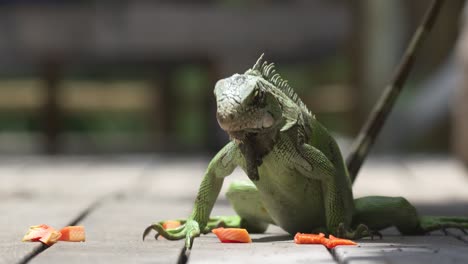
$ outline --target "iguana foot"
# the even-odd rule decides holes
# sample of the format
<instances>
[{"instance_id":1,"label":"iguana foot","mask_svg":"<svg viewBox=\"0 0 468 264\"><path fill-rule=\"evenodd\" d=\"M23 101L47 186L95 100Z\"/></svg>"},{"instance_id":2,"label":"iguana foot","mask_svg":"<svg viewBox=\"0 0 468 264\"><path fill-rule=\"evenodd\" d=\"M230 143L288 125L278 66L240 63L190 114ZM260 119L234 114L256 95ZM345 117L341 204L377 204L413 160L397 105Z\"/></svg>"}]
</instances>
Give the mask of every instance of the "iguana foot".
<instances>
[{"instance_id":1,"label":"iguana foot","mask_svg":"<svg viewBox=\"0 0 468 264\"><path fill-rule=\"evenodd\" d=\"M347 230L346 229L344 224L340 223L337 228L337 236L341 238L352 239L352 240L357 239L359 239L365 237L369 237L373 240L375 236L380 237L378 238L382 239L382 235L379 231L375 230L370 230L367 226L363 224L359 224L353 231Z\"/></svg>"},{"instance_id":2,"label":"iguana foot","mask_svg":"<svg viewBox=\"0 0 468 264\"><path fill-rule=\"evenodd\" d=\"M344 223L340 223L337 228L336 235L341 238L352 239L358 239L364 237L370 236L370 232L369 228L365 225L363 224L359 224L356 228L355 230L351 231L346 229Z\"/></svg>"},{"instance_id":3,"label":"iguana foot","mask_svg":"<svg viewBox=\"0 0 468 264\"><path fill-rule=\"evenodd\" d=\"M161 236L169 240L178 240L186 238L186 244L191 247L193 242L193 238L198 236L202 233L205 234L210 233L212 229L220 227L233 228L237 228L241 227L242 219L238 216L218 216L216 217L211 217L202 232L200 232L199 226L197 222L193 220L180 219L172 220L170 221L177 221L181 223L181 226L175 228L165 229L163 226L163 224L168 221L161 221L153 224L149 226L144 230L142 238L144 239L152 230L156 230L155 239Z\"/></svg>"},{"instance_id":4,"label":"iguana foot","mask_svg":"<svg viewBox=\"0 0 468 264\"><path fill-rule=\"evenodd\" d=\"M370 234L371 240L374 240L375 235L376 236L380 238L378 239L382 239L383 237L383 236L379 231L375 231L371 230L370 229L371 235Z\"/></svg>"},{"instance_id":5,"label":"iguana foot","mask_svg":"<svg viewBox=\"0 0 468 264\"><path fill-rule=\"evenodd\" d=\"M197 221L190 219L186 220L179 220L182 225L178 227L170 229L164 229L163 224L165 221L158 222L151 225L146 228L143 233L143 241L152 229L156 231L155 239L161 236L169 240L176 240L185 239L185 247L189 249L192 247L194 238L199 236L201 232L200 231L199 225Z\"/></svg>"}]
</instances>

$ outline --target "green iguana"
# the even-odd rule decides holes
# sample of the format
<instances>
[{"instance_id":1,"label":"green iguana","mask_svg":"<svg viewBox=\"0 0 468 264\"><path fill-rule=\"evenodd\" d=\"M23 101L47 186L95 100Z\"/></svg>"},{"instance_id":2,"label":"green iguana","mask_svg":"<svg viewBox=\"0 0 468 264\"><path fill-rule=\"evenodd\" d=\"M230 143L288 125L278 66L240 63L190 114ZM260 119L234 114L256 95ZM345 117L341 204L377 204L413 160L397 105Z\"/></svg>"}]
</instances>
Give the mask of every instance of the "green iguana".
<instances>
[{"instance_id":1,"label":"green iguana","mask_svg":"<svg viewBox=\"0 0 468 264\"><path fill-rule=\"evenodd\" d=\"M171 240L186 239L185 248L191 248L194 238L218 226L247 228L251 232L264 232L269 224L277 225L292 235L298 232L332 234L342 238L357 239L368 236L380 235L378 231L393 225L403 234L414 235L450 227L464 229L468 228L468 218L418 216L415 208L405 198L373 196L353 199L352 182L359 169L354 170L350 175L337 144L332 136L317 120L286 81L276 72L273 63L266 63L262 55L251 69L242 74L237 74L217 82L214 89L217 105L217 119L221 128L227 132L232 140L211 160L198 192L192 214L177 228L165 230L160 221L145 229L143 238L152 230L156 230L157 234ZM225 177L231 174L237 165L245 171L251 181L233 182L226 194L237 216L209 217L220 191ZM405 61L410 60L423 35L425 35L435 19L435 15L440 6L434 5L426 17L425 22L410 45ZM375 137L378 133L370 133L360 139L357 149L350 163L359 168L373 141L369 136ZM390 87L390 91L400 90L404 81L395 81ZM388 113L390 108L385 101L379 105ZM396 100L396 94L391 91L388 101ZM374 124L384 122L374 122L366 128L375 132Z\"/></svg>"}]
</instances>

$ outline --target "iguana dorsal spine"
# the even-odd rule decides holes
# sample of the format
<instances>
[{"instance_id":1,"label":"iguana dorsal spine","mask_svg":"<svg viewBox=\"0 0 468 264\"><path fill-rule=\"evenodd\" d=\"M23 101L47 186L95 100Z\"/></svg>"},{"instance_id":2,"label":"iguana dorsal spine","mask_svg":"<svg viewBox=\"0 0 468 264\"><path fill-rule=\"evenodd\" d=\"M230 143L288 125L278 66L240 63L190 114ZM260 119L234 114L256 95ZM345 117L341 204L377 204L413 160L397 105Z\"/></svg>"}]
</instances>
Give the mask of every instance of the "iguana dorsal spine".
<instances>
[{"instance_id":1,"label":"iguana dorsal spine","mask_svg":"<svg viewBox=\"0 0 468 264\"><path fill-rule=\"evenodd\" d=\"M297 93L294 90L289 84L287 80L284 80L276 70L274 63L269 63L264 60L264 54L262 54L257 61L251 69L247 70L246 74L249 74L249 72L255 72L261 75L264 79L272 84L281 91L300 107L302 111L311 114L310 110L307 107L299 97Z\"/></svg>"}]
</instances>

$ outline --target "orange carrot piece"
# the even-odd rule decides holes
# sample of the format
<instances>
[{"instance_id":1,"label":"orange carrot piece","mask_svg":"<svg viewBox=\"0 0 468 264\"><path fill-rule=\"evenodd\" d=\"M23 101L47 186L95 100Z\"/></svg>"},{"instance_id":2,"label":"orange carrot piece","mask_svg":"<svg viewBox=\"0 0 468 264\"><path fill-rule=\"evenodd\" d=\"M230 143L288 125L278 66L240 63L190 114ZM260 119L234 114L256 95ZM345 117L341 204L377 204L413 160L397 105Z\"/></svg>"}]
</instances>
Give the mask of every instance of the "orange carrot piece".
<instances>
[{"instance_id":1,"label":"orange carrot piece","mask_svg":"<svg viewBox=\"0 0 468 264\"><path fill-rule=\"evenodd\" d=\"M328 237L327 239L323 233L317 234L297 233L294 238L295 243L298 244L321 244L327 247L328 248L333 248L340 245L356 245L358 244L353 241L349 240L335 237L333 235L329 235L329 239Z\"/></svg>"},{"instance_id":2,"label":"orange carrot piece","mask_svg":"<svg viewBox=\"0 0 468 264\"><path fill-rule=\"evenodd\" d=\"M165 221L162 225L163 228L166 229L173 229L178 227L181 226L181 222L180 221L172 220L167 220L169 221Z\"/></svg>"},{"instance_id":3,"label":"orange carrot piece","mask_svg":"<svg viewBox=\"0 0 468 264\"><path fill-rule=\"evenodd\" d=\"M85 231L83 226L68 226L61 229L60 232L62 234L59 240L61 241L76 242L84 242L85 240Z\"/></svg>"},{"instance_id":4,"label":"orange carrot piece","mask_svg":"<svg viewBox=\"0 0 468 264\"><path fill-rule=\"evenodd\" d=\"M329 238L324 245L328 248L330 249L340 245L357 245L357 243L351 240L334 237L333 235L329 235Z\"/></svg>"},{"instance_id":5,"label":"orange carrot piece","mask_svg":"<svg viewBox=\"0 0 468 264\"><path fill-rule=\"evenodd\" d=\"M323 233L317 234L297 233L294 238L295 243L298 244L323 244L326 239L324 234Z\"/></svg>"},{"instance_id":6,"label":"orange carrot piece","mask_svg":"<svg viewBox=\"0 0 468 264\"><path fill-rule=\"evenodd\" d=\"M33 226L32 225L22 240L24 242L35 242L39 241L49 246L57 242L61 235L61 233L57 231L53 228L47 225L43 224L39 225Z\"/></svg>"},{"instance_id":7,"label":"orange carrot piece","mask_svg":"<svg viewBox=\"0 0 468 264\"><path fill-rule=\"evenodd\" d=\"M49 232L48 230L50 227L44 224L40 224L42 225L30 226L30 227L28 231L24 236L22 239L23 242L34 242L39 241L40 238L44 236Z\"/></svg>"},{"instance_id":8,"label":"orange carrot piece","mask_svg":"<svg viewBox=\"0 0 468 264\"><path fill-rule=\"evenodd\" d=\"M218 238L222 243L251 243L252 241L246 229L238 228L224 228L220 227L222 228L217 228L212 230L212 231Z\"/></svg>"},{"instance_id":9,"label":"orange carrot piece","mask_svg":"<svg viewBox=\"0 0 468 264\"><path fill-rule=\"evenodd\" d=\"M46 235L40 238L39 241L47 245L47 246L51 246L57 242L60 238L61 237L61 233L55 230L53 230Z\"/></svg>"}]
</instances>

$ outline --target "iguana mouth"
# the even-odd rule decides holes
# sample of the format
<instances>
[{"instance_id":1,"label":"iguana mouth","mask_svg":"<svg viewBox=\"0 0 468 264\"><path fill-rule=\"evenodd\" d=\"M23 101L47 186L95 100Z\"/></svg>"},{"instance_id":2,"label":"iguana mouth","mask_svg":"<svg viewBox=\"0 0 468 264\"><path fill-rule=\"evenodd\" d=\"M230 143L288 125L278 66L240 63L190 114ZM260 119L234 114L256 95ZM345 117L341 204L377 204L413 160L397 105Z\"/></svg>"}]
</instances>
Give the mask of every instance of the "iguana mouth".
<instances>
[{"instance_id":1,"label":"iguana mouth","mask_svg":"<svg viewBox=\"0 0 468 264\"><path fill-rule=\"evenodd\" d=\"M266 129L270 128L275 124L275 120L270 112L266 111L266 112L258 114L252 114L252 116L258 115L256 117L251 119L243 120L240 118L238 118L234 115L229 115L217 114L217 120L221 128L225 131L230 134L242 136L246 133L258 133Z\"/></svg>"},{"instance_id":2,"label":"iguana mouth","mask_svg":"<svg viewBox=\"0 0 468 264\"><path fill-rule=\"evenodd\" d=\"M247 137L256 135L260 133L260 130L254 129L244 129L246 130L231 131L227 131L227 132L232 139L243 142Z\"/></svg>"}]
</instances>

